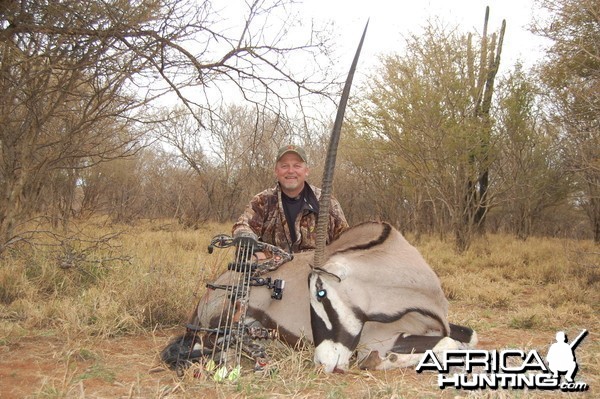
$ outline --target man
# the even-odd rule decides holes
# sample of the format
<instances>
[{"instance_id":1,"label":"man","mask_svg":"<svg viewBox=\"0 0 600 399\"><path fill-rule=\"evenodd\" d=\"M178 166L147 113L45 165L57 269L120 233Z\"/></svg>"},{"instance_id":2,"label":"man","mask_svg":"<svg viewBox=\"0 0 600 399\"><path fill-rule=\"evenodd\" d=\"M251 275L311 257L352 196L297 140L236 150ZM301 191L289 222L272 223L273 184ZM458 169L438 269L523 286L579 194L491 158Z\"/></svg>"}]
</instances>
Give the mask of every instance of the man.
<instances>
[{"instance_id":1,"label":"man","mask_svg":"<svg viewBox=\"0 0 600 399\"><path fill-rule=\"evenodd\" d=\"M291 253L314 249L316 245L316 228L319 209L318 201L321 194L321 189L311 185L305 180L309 173L306 154L303 148L293 145L288 145L279 149L274 170L278 183L275 187L267 189L255 196L250 202L243 213L233 227L233 237L237 239L249 238L272 244ZM337 200L332 197L329 213L328 243L337 238L342 232L349 227L341 207Z\"/></svg>"}]
</instances>

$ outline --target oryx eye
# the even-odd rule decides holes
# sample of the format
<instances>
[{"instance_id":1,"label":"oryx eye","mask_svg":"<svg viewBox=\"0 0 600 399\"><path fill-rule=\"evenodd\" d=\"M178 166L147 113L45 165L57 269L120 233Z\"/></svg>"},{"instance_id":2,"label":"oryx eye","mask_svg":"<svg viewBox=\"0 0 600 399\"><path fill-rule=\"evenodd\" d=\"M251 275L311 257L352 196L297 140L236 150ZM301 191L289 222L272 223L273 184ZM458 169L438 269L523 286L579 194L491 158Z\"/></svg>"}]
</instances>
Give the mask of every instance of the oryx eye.
<instances>
[{"instance_id":1,"label":"oryx eye","mask_svg":"<svg viewBox=\"0 0 600 399\"><path fill-rule=\"evenodd\" d=\"M317 291L317 299L320 300L323 298L325 298L327 295L327 291L323 289Z\"/></svg>"}]
</instances>

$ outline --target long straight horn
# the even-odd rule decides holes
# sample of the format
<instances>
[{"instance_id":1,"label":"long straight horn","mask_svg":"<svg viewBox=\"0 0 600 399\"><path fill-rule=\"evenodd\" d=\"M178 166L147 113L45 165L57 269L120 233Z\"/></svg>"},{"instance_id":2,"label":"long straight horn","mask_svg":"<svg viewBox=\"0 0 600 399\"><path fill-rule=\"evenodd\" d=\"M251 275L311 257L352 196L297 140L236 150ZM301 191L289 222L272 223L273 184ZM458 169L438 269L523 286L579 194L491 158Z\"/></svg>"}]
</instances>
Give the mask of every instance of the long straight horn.
<instances>
[{"instance_id":1,"label":"long straight horn","mask_svg":"<svg viewBox=\"0 0 600 399\"><path fill-rule=\"evenodd\" d=\"M324 263L326 239L328 234L329 216L329 212L333 182L333 178L341 129L352 82L364 40L369 22L367 21L344 86L336 117L330 138L322 182L322 189L319 204L319 210L316 235L316 246L313 263L315 267L321 267Z\"/></svg>"}]
</instances>

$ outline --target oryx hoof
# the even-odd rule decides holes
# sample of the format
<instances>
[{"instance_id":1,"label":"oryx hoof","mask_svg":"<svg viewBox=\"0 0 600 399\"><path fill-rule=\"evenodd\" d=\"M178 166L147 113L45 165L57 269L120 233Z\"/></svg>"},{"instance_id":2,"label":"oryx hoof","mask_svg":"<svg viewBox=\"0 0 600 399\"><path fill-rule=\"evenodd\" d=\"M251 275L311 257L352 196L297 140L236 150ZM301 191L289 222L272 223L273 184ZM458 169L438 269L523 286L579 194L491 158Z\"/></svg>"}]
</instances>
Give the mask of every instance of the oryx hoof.
<instances>
[{"instance_id":1,"label":"oryx hoof","mask_svg":"<svg viewBox=\"0 0 600 399\"><path fill-rule=\"evenodd\" d=\"M371 370L375 369L382 363L382 359L380 356L378 351L375 350L370 352L368 356L364 359L362 361L359 365L359 368L365 370L371 369Z\"/></svg>"}]
</instances>

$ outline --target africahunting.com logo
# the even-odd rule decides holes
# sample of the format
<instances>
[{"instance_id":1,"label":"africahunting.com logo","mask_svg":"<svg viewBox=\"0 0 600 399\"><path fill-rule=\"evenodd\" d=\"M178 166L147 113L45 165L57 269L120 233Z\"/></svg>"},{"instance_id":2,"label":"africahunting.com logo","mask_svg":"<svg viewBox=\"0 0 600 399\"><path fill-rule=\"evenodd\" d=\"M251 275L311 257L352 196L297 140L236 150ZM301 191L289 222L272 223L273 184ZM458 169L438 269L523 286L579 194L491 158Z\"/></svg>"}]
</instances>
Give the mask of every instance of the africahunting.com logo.
<instances>
[{"instance_id":1,"label":"africahunting.com logo","mask_svg":"<svg viewBox=\"0 0 600 399\"><path fill-rule=\"evenodd\" d=\"M578 367L575 355L575 349L587 334L585 329L569 344L565 333L561 331L556 333L556 342L551 345L546 356L546 363L535 349L527 352L515 349L500 350L447 350L437 355L431 350L426 351L415 370L419 373L428 370L438 372L438 386L442 389L449 387L460 389L525 389L558 390L569 392L584 391L590 387L584 382L574 380ZM465 372L451 374L451 367L458 367ZM564 374L564 381L560 380Z\"/></svg>"}]
</instances>

